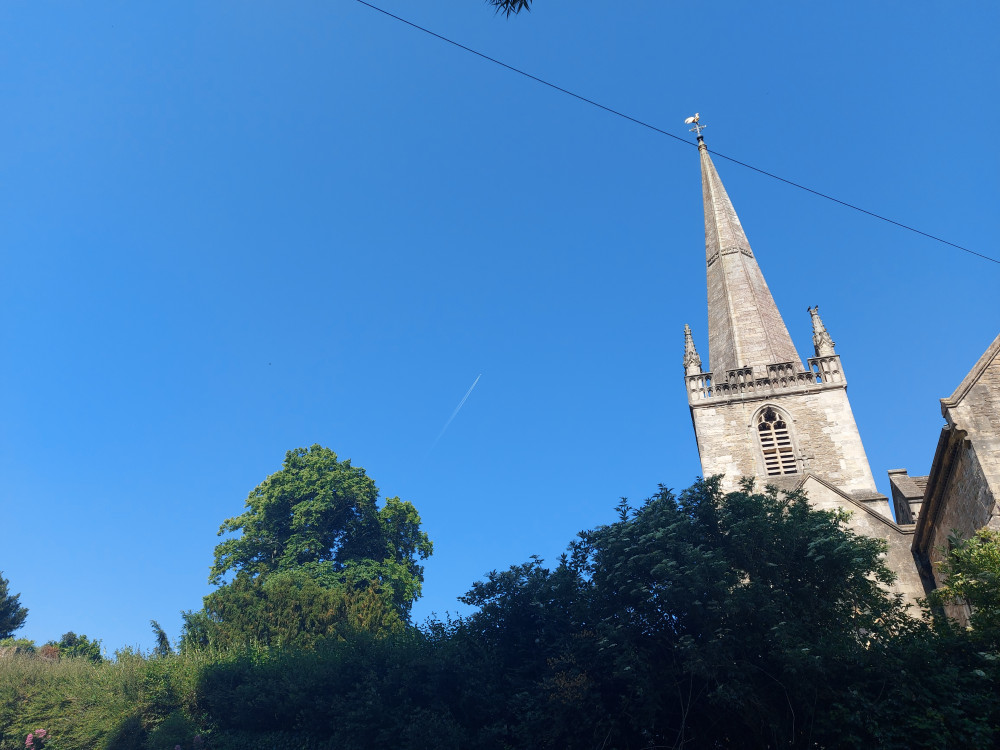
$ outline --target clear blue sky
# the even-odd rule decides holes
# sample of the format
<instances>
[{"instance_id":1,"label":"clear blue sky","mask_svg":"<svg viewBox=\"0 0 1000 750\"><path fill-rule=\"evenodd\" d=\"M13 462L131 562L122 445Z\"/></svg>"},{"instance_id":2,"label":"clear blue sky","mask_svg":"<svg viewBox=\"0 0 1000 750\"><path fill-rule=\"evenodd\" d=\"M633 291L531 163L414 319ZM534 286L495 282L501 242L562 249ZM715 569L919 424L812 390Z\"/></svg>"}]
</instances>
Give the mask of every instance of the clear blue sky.
<instances>
[{"instance_id":1,"label":"clear blue sky","mask_svg":"<svg viewBox=\"0 0 1000 750\"><path fill-rule=\"evenodd\" d=\"M106 647L152 646L151 617L177 637L181 610L200 607L219 522L240 512L248 491L280 466L285 450L320 442L367 469L383 492L414 501L436 546L415 617L462 610L455 599L484 574L539 554L551 562L579 530L610 521L619 495L639 502L658 486L686 487L700 471L682 380L682 327L688 322L707 357L702 207L696 151L470 56L349 0L317 2L7 3L0 5L0 241L1 252L0 568L31 613L21 634L43 642L70 629L103 639ZM384 7L560 85L688 138L683 118L700 111L711 148L997 257L999 13L997 3L717 3L536 0L532 13L504 21L478 0L382 1ZM927 472L941 423L938 398L949 395L1000 328L999 267L718 160L717 164L801 355L810 354L809 305L818 304L845 364L855 414L880 488L890 467ZM479 384L433 450L434 439L479 373Z\"/></svg>"}]
</instances>

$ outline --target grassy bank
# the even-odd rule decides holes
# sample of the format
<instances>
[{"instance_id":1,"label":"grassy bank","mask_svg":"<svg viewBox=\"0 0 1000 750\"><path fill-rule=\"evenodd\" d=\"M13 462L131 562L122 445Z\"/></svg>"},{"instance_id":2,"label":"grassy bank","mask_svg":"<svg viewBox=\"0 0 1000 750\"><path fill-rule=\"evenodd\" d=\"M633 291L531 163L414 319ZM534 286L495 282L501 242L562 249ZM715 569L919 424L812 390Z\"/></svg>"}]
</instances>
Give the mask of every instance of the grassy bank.
<instances>
[{"instance_id":1,"label":"grassy bank","mask_svg":"<svg viewBox=\"0 0 1000 750\"><path fill-rule=\"evenodd\" d=\"M155 743L171 749L177 744L188 745L200 728L188 718L195 714L195 696L198 674L208 657L197 654L160 659L146 659L138 655L124 653L114 662L93 663L84 659L46 659L34 655L14 654L0 658L0 750L24 750L26 734L42 727L50 734L49 746L58 750L154 747L147 742L156 739L156 729L167 719L184 734L190 731L190 736L167 744Z\"/></svg>"}]
</instances>

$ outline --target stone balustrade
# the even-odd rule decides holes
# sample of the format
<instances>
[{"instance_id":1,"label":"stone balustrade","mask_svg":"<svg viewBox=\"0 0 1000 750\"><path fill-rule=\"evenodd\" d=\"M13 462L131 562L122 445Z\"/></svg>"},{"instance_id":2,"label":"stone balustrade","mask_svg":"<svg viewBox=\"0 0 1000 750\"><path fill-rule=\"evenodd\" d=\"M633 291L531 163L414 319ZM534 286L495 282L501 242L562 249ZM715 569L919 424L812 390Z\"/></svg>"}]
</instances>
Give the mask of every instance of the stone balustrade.
<instances>
[{"instance_id":1,"label":"stone balustrade","mask_svg":"<svg viewBox=\"0 0 1000 750\"><path fill-rule=\"evenodd\" d=\"M765 377L756 377L752 366L727 371L724 381L715 379L710 371L686 376L689 403L695 403L706 399L754 396L762 397L783 392L822 389L828 387L844 387L846 381L838 355L808 358L809 370L802 371L797 363L790 362L767 365Z\"/></svg>"},{"instance_id":2,"label":"stone balustrade","mask_svg":"<svg viewBox=\"0 0 1000 750\"><path fill-rule=\"evenodd\" d=\"M829 356L809 358L807 361L811 369L816 374L817 382L826 384L841 383L847 382L841 367L840 359L838 355L831 355Z\"/></svg>"}]
</instances>

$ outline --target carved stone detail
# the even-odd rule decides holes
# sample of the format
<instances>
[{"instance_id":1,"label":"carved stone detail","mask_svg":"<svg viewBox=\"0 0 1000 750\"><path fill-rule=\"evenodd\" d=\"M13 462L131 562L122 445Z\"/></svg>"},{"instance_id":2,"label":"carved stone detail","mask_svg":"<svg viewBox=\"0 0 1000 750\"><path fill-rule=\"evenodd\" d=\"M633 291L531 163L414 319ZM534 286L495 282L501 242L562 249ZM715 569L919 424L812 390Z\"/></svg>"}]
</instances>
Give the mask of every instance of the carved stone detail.
<instances>
[{"instance_id":1,"label":"carved stone detail","mask_svg":"<svg viewBox=\"0 0 1000 750\"><path fill-rule=\"evenodd\" d=\"M685 342L685 347L683 360L686 376L695 375L702 372L702 364L701 359L696 350L689 325L685 324L684 328Z\"/></svg>"},{"instance_id":2,"label":"carved stone detail","mask_svg":"<svg viewBox=\"0 0 1000 750\"><path fill-rule=\"evenodd\" d=\"M838 355L808 359L809 369L801 370L799 364L791 362L767 365L765 377L756 376L752 367L740 368L726 371L724 379L714 380L712 372L702 372L699 365L697 370L685 369L689 402L693 405L707 399L725 400L731 398L743 399L749 396L765 397L769 394L796 392L806 392L845 387L846 381Z\"/></svg>"},{"instance_id":3,"label":"carved stone detail","mask_svg":"<svg viewBox=\"0 0 1000 750\"><path fill-rule=\"evenodd\" d=\"M835 355L835 343L826 329L818 313L818 306L807 308L811 316L813 331L813 340L816 357L826 357Z\"/></svg>"}]
</instances>

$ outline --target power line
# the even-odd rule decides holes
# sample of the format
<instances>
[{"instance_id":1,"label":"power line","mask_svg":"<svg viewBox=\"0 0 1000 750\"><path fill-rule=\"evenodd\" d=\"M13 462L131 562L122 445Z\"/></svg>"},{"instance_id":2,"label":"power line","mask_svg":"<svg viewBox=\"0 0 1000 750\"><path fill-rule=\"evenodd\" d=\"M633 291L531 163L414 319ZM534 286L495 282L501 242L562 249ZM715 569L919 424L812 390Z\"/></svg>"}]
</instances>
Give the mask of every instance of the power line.
<instances>
[{"instance_id":1,"label":"power line","mask_svg":"<svg viewBox=\"0 0 1000 750\"><path fill-rule=\"evenodd\" d=\"M478 51L363 0L355 1L386 16L467 52L557 91L640 126L690 146L696 145L689 140L588 98ZM710 153L720 158L853 210L994 263L1000 264L1000 260L868 210L775 174L709 148Z\"/></svg>"}]
</instances>

